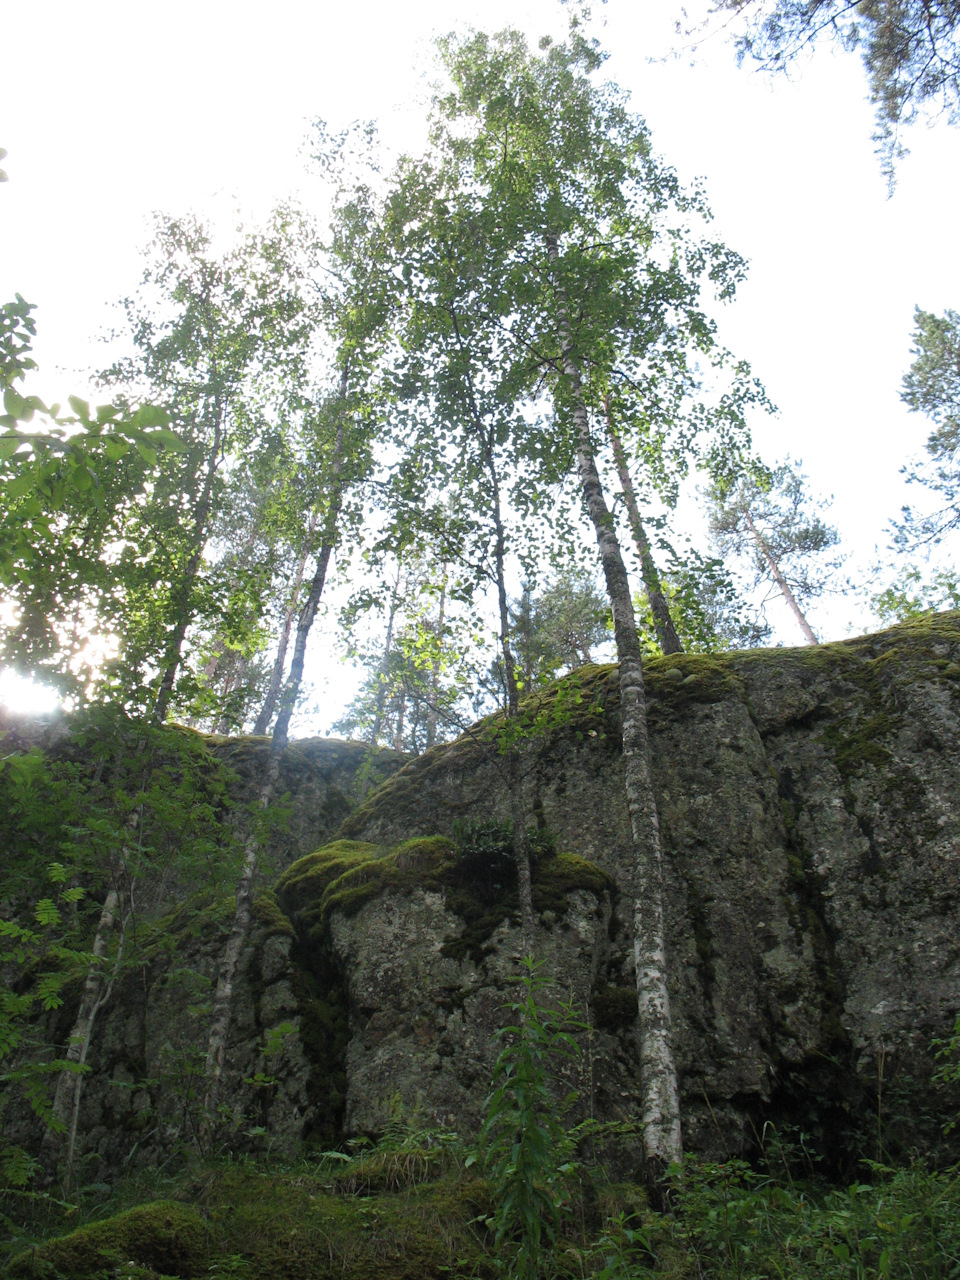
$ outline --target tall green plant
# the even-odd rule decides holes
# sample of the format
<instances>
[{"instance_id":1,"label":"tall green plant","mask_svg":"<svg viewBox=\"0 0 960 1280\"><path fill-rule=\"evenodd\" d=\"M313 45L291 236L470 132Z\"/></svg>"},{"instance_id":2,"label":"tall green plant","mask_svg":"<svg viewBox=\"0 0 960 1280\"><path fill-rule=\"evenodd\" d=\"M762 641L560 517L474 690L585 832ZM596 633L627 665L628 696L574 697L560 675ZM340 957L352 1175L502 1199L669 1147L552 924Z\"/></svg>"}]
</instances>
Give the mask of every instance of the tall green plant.
<instances>
[{"instance_id":1,"label":"tall green plant","mask_svg":"<svg viewBox=\"0 0 960 1280\"><path fill-rule=\"evenodd\" d=\"M564 1061L574 1060L580 1053L572 1032L583 1027L568 1002L552 1006L542 999L551 984L542 971L542 964L527 956L520 979L522 996L506 1006L516 1019L498 1033L505 1042L494 1067L494 1089L488 1099L481 1137L495 1201L494 1222L497 1247L508 1246L508 1274L521 1280L531 1280L542 1273L541 1256L544 1237L552 1244L568 1206L563 1179L573 1171L570 1139L559 1118L555 1087Z\"/></svg>"}]
</instances>

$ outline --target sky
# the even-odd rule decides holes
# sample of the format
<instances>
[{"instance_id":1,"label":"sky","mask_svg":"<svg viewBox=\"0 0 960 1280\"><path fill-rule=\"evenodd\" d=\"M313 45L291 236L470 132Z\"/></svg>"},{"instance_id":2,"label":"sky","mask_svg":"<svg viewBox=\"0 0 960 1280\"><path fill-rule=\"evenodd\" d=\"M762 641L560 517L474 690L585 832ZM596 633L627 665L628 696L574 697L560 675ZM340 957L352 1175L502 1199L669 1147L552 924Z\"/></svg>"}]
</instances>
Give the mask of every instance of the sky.
<instances>
[{"instance_id":1,"label":"sky","mask_svg":"<svg viewBox=\"0 0 960 1280\"><path fill-rule=\"evenodd\" d=\"M285 197L322 209L322 180L308 169L310 121L320 116L336 129L357 119L375 119L387 149L416 151L423 137L435 37L453 28L519 26L534 42L545 32L562 37L568 13L556 0L423 0L405 5L337 0L249 4L242 0L172 0L160 7L107 0L34 0L4 12L5 65L0 137L10 181L0 189L0 298L19 292L37 306L39 375L33 388L50 401L84 389L86 371L107 364L104 336L119 322L116 302L136 287L154 211L197 213L227 226L256 220ZM594 30L610 54L606 73L625 87L652 130L654 145L686 181L702 177L720 237L751 261L749 279L720 317L723 343L752 363L780 414L755 426L755 441L768 462L801 457L815 491L835 497L831 512L859 574L886 540L887 521L909 498L898 469L921 451L930 425L899 402L899 383L909 364L913 308L960 308L960 258L956 251L956 212L960 190L960 131L941 122L912 129L892 199L872 149L873 118L859 57L823 49L785 78L739 68L722 32L690 51L672 30L681 6L669 0L612 0L594 7ZM816 616L825 639L837 638L871 623L855 600L830 601ZM314 671L318 696L342 675ZM799 642L786 620L779 620L783 643Z\"/></svg>"}]
</instances>

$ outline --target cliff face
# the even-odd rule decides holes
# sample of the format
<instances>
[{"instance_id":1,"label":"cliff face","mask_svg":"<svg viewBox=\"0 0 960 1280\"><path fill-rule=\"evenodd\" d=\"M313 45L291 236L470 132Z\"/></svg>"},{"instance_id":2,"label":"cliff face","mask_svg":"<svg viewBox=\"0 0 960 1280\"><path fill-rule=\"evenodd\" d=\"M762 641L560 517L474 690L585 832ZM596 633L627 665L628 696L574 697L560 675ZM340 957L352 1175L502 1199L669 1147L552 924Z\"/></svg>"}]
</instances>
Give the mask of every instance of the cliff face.
<instances>
[{"instance_id":1,"label":"cliff face","mask_svg":"<svg viewBox=\"0 0 960 1280\"><path fill-rule=\"evenodd\" d=\"M876 635L818 648L748 652L715 658L679 656L650 663L646 678L655 782L667 856L667 917L670 982L688 1147L720 1153L751 1147L766 1119L796 1125L839 1161L853 1148L869 1148L866 1132L879 1116L885 1150L939 1142L929 1042L950 1027L960 1007L960 617L946 615ZM608 872L618 888L611 930L599 939L589 961L598 1037L613 1037L598 1047L596 1111L611 1116L631 1111L636 1097L632 1012L618 993L632 987L630 839L620 771L615 669L584 669L567 684L565 707L545 697L538 713L557 727L525 749L526 809L566 849ZM429 753L409 765L348 817L340 834L377 843L450 830L457 819L507 818L508 806L499 759L480 733ZM403 1009L384 987L380 1001L364 997L378 1018L400 1025ZM358 1013L351 1053L362 1062L363 1016ZM621 1025L611 1025L610 1007L621 1011Z\"/></svg>"},{"instance_id":2,"label":"cliff face","mask_svg":"<svg viewBox=\"0 0 960 1280\"><path fill-rule=\"evenodd\" d=\"M960 1007L960 614L819 648L658 659L646 671L655 783L666 851L669 969L687 1148L721 1157L751 1150L768 1120L842 1167L859 1155L948 1154L940 1124L957 1102L933 1085L930 1040L949 1031ZM492 720L370 787L370 771L388 773L396 763L352 744L301 744L286 784L292 793L291 835L278 838L278 866L330 839L340 820L339 841L295 861L260 899L242 969L223 1096L231 1144L294 1149L304 1136L330 1144L345 1132L376 1131L396 1106L457 1127L477 1124L521 954L512 869L493 824L510 817L503 762ZM639 1099L631 932L633 894L629 823L622 790L615 668L581 670L527 705L522 772L526 811L536 829L537 953L560 998L569 999L589 1025L565 1083L579 1091L581 1113L608 1119L633 1119ZM222 891L158 919L139 968L118 985L93 1043L81 1126L84 1149L113 1167L135 1151L151 1158L192 1137L208 995L231 901ZM214 743L253 784L263 744Z\"/></svg>"}]
</instances>

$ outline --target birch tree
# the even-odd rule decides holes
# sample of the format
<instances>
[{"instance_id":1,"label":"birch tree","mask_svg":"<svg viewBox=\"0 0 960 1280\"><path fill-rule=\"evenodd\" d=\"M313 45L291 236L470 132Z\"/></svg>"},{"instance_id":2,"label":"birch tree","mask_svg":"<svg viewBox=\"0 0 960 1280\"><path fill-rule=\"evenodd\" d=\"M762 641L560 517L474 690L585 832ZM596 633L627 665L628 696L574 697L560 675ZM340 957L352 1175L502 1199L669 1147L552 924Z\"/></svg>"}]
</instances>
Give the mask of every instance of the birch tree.
<instances>
[{"instance_id":1,"label":"birch tree","mask_svg":"<svg viewBox=\"0 0 960 1280\"><path fill-rule=\"evenodd\" d=\"M698 438L711 431L714 452L746 439L742 407L751 394L743 380L709 405L693 396L699 385L697 361L720 363L713 327L700 305L701 284L711 281L722 298L733 293L743 262L724 247L692 234L687 224L707 214L699 192L684 193L672 171L653 157L645 127L627 109L620 91L591 81L603 60L597 48L574 31L569 40L531 57L517 32L447 41L441 45L453 89L435 103L432 164L442 177L431 215L437 228L455 225L465 260L459 307L477 327L497 334L500 384L517 400L523 395L534 410L511 421L518 452L535 462L541 488L575 474L584 510L592 527L612 610L619 665L625 795L632 823L636 904L634 926L643 1087L642 1115L649 1185L661 1197L664 1169L682 1155L677 1075L672 1052L663 916L663 853L651 772L640 652L627 573L598 464L602 440L594 421L611 386L631 402L624 421L647 453L646 470L658 480L688 463ZM673 385L661 385L664 369L672 371Z\"/></svg>"},{"instance_id":2,"label":"birch tree","mask_svg":"<svg viewBox=\"0 0 960 1280\"><path fill-rule=\"evenodd\" d=\"M298 614L290 666L281 685L268 765L257 796L257 808L265 811L276 797L281 758L288 743L290 725L302 684L308 638L319 610L332 558L345 533L363 517L360 485L372 467L372 444L376 420L369 407L369 387L391 311L394 285L384 267L382 202L370 188L361 186L338 197L327 261L331 283L323 293L324 327L333 350L333 389L315 407L316 429L311 457L321 473L309 522L311 533L307 544L314 566L309 586ZM208 1135L215 1125L230 1024L236 973L250 927L261 840L256 828L247 835L237 884L234 917L220 960L209 1029L205 1074L204 1115Z\"/></svg>"},{"instance_id":3,"label":"birch tree","mask_svg":"<svg viewBox=\"0 0 960 1280\"><path fill-rule=\"evenodd\" d=\"M138 689L155 720L162 723L182 688L186 697L196 689L196 673L189 669L189 639L199 618L218 611L209 600L209 547L234 456L257 447L284 402L303 395L311 336L317 321L308 283L313 267L310 228L282 209L262 231L251 232L225 254L214 253L209 229L190 218L158 217L140 292L124 301L133 350L101 375L101 383L127 395L145 392L165 406L183 448L162 459L144 500L129 507L117 570L125 585L115 620L121 647L117 678Z\"/></svg>"},{"instance_id":4,"label":"birch tree","mask_svg":"<svg viewBox=\"0 0 960 1280\"><path fill-rule=\"evenodd\" d=\"M763 602L777 594L783 599L808 644L818 644L818 637L808 621L805 609L829 588L844 559L833 553L840 540L837 531L822 520L822 505L809 496L801 469L788 461L771 472L744 473L732 484L717 481L707 491L711 536L722 554L744 557L751 563L751 590L764 590Z\"/></svg>"}]
</instances>

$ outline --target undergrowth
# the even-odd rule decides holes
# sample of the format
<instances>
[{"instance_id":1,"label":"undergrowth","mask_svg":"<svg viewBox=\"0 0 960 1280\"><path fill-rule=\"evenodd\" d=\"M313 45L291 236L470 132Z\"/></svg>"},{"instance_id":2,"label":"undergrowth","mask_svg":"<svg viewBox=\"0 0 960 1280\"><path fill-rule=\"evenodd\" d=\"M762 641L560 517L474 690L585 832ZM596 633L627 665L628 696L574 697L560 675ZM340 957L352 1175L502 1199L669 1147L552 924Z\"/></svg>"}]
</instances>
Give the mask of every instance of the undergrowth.
<instances>
[{"instance_id":1,"label":"undergrowth","mask_svg":"<svg viewBox=\"0 0 960 1280\"><path fill-rule=\"evenodd\" d=\"M0 1273L5 1277L86 1280L131 1276L144 1280L230 1275L252 1280L370 1280L482 1280L510 1273L511 1250L497 1245L493 1185L467 1165L472 1145L445 1131L410 1131L399 1142L395 1133L382 1141L287 1166L252 1160L201 1163L173 1177L142 1173L122 1181L96 1208L76 1208L58 1224L71 1234L20 1242L16 1255ZM707 1165L690 1158L676 1177L675 1213L667 1217L650 1211L639 1184L609 1184L599 1170L579 1167L576 1182L583 1203L567 1216L551 1244L543 1236L535 1272L547 1280L775 1280L955 1280L960 1274L960 1181L956 1170L935 1173L919 1163L897 1170L876 1164L865 1167L863 1179L841 1189L793 1180L736 1161Z\"/></svg>"}]
</instances>

